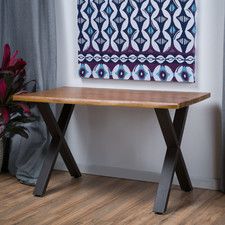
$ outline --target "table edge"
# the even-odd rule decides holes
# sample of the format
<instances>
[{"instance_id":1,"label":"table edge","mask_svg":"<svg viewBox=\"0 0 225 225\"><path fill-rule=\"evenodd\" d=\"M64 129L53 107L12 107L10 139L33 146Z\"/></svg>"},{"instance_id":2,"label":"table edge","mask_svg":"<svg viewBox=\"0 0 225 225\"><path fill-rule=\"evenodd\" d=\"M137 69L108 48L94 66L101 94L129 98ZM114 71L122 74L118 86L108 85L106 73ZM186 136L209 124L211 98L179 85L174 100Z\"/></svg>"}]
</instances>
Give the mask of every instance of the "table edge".
<instances>
[{"instance_id":1,"label":"table edge","mask_svg":"<svg viewBox=\"0 0 225 225\"><path fill-rule=\"evenodd\" d=\"M64 104L68 104L92 106L106 106L119 107L140 108L149 108L170 109L177 109L189 106L195 104L204 100L210 98L211 94L208 92L205 93L201 93L204 94L204 95L196 99L194 99L180 103L161 103L159 102L154 104L154 103L130 101L109 100L94 100L86 99L88 100L82 99L70 99L68 98L62 101L61 99L53 97L49 97L45 99L42 98L44 97L37 96L33 96L31 97L32 99L27 98L27 96L23 94L24 95L13 95L13 101L18 101L34 103L43 103Z\"/></svg>"}]
</instances>

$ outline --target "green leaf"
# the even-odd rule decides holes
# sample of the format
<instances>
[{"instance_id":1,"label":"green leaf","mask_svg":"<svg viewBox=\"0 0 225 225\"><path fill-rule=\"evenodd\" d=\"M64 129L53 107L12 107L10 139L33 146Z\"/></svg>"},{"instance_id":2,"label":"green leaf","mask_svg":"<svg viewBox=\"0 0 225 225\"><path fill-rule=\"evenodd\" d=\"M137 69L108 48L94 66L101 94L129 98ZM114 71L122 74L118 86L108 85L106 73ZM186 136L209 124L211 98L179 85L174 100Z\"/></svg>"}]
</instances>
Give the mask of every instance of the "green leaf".
<instances>
[{"instance_id":1,"label":"green leaf","mask_svg":"<svg viewBox=\"0 0 225 225\"><path fill-rule=\"evenodd\" d=\"M17 123L29 123L37 121L39 118L34 116L28 116L30 117L24 116L18 116L16 117L12 119L11 118L11 122L15 123L19 122Z\"/></svg>"},{"instance_id":2,"label":"green leaf","mask_svg":"<svg viewBox=\"0 0 225 225\"><path fill-rule=\"evenodd\" d=\"M10 133L15 135L16 134L17 134L27 139L29 136L27 132L28 132L28 129L24 127L19 127L21 126L17 127L14 127L11 131Z\"/></svg>"}]
</instances>

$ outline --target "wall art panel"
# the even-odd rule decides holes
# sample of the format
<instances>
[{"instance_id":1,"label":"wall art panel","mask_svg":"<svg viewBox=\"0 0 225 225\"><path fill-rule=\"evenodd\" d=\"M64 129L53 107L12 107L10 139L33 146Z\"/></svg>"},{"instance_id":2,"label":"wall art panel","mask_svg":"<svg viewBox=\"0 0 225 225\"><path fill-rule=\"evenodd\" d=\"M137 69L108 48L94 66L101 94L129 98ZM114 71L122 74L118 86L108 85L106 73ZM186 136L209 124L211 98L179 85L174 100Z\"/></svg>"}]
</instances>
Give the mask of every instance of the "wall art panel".
<instances>
[{"instance_id":1,"label":"wall art panel","mask_svg":"<svg viewBox=\"0 0 225 225\"><path fill-rule=\"evenodd\" d=\"M196 7L195 0L78 0L78 21L79 35L78 39L79 47L79 53L78 58L80 66L79 71L79 75L83 78L113 79L128 80L162 81L175 82L194 82L195 60L195 40L196 26L195 21Z\"/></svg>"}]
</instances>

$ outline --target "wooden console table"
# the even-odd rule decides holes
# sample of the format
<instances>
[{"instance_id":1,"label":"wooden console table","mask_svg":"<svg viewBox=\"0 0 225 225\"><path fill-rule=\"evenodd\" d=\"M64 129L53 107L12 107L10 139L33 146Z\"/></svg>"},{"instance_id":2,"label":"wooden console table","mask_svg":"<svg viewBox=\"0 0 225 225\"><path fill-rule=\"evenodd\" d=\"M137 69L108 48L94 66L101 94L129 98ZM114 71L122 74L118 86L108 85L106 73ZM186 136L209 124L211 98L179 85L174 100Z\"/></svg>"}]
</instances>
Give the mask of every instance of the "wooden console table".
<instances>
[{"instance_id":1,"label":"wooden console table","mask_svg":"<svg viewBox=\"0 0 225 225\"><path fill-rule=\"evenodd\" d=\"M49 179L57 157L58 153L60 153L71 175L77 178L81 176L79 169L68 146L64 136L75 105L113 106L125 107L144 108L154 109L156 113L165 141L167 148L155 202L154 212L161 214L166 212L168 200L175 171L176 172L180 186L183 191L189 192L193 189L180 147L188 111L189 106L204 100L210 97L210 93L176 92L154 91L142 91L128 90L106 89L89 88L67 87L63 87L55 89L33 93L17 95L12 96L14 101L20 101L36 103L39 110L51 134L52 138L44 163L36 184L34 191L34 196L42 196L45 194ZM64 105L60 116L57 123L49 105L51 103ZM176 109L173 122L169 113L169 109Z\"/></svg>"}]
</instances>

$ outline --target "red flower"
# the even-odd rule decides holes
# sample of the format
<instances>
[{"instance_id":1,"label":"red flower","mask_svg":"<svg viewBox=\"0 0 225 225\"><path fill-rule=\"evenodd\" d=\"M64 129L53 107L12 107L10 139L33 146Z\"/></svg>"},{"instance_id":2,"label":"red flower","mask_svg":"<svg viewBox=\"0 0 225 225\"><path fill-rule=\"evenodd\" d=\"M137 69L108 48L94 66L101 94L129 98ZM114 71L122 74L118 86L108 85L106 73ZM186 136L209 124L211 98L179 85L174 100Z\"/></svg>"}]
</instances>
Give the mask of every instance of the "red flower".
<instances>
[{"instance_id":1,"label":"red flower","mask_svg":"<svg viewBox=\"0 0 225 225\"><path fill-rule=\"evenodd\" d=\"M16 76L20 71L24 70L25 66L26 66L26 62L22 59L21 58L17 58L17 56L19 52L17 51L16 50L11 58L11 53L10 46L7 44L5 44L4 49L3 59L1 68L0 70L8 70L14 72Z\"/></svg>"},{"instance_id":2,"label":"red flower","mask_svg":"<svg viewBox=\"0 0 225 225\"><path fill-rule=\"evenodd\" d=\"M12 57L11 57L9 62L9 66L13 66L16 62L17 58L16 60L16 56L17 56L19 52L20 51L16 50ZM7 44L6 43L6 45L7 45Z\"/></svg>"},{"instance_id":3,"label":"red flower","mask_svg":"<svg viewBox=\"0 0 225 225\"><path fill-rule=\"evenodd\" d=\"M5 44L4 48L4 52L3 57L1 70L6 70L10 61L10 46L7 44Z\"/></svg>"},{"instance_id":4,"label":"red flower","mask_svg":"<svg viewBox=\"0 0 225 225\"><path fill-rule=\"evenodd\" d=\"M30 109L27 104L20 102L16 104L18 105L18 106L23 109L24 113L29 114L30 114Z\"/></svg>"},{"instance_id":5,"label":"red flower","mask_svg":"<svg viewBox=\"0 0 225 225\"><path fill-rule=\"evenodd\" d=\"M33 116L32 116L28 105L26 103L18 102L14 102L12 96L16 93L21 93L26 92L26 87L29 82L25 82L26 80L26 73L25 69L26 63L23 59L17 58L18 54L18 51L15 51L11 57L10 47L7 43L4 47L4 52L3 56L2 65L0 65L0 138L5 137L11 137L16 134L20 135L23 137L28 138L28 132L27 128L21 125L25 123L29 123L34 121L37 119Z\"/></svg>"},{"instance_id":6,"label":"red flower","mask_svg":"<svg viewBox=\"0 0 225 225\"><path fill-rule=\"evenodd\" d=\"M7 91L7 85L5 80L4 79L0 79L0 100L2 103L5 99Z\"/></svg>"}]
</instances>

